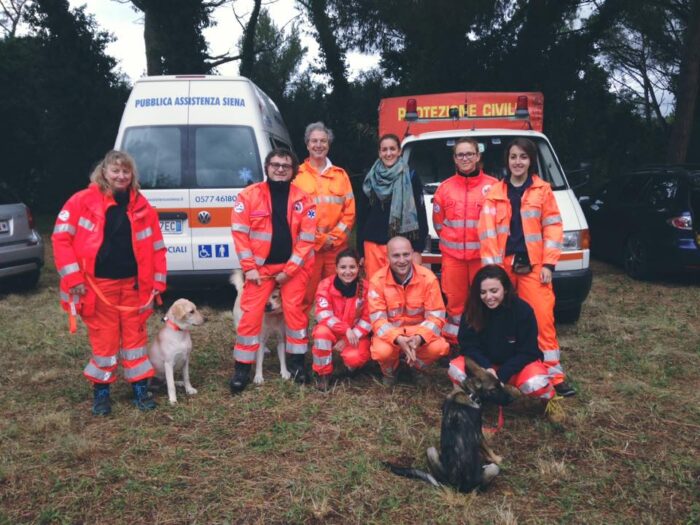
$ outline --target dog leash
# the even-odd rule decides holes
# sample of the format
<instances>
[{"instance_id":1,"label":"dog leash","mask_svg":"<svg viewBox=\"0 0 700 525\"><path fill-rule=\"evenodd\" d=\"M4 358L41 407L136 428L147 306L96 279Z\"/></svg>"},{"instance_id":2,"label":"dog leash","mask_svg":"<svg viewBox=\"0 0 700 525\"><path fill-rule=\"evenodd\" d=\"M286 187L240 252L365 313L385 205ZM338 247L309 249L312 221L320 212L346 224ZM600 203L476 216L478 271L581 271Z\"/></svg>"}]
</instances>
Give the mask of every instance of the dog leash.
<instances>
[{"instance_id":1,"label":"dog leash","mask_svg":"<svg viewBox=\"0 0 700 525\"><path fill-rule=\"evenodd\" d=\"M94 280L89 274L84 273L87 282L100 300L109 306L121 312L129 313L145 309L154 299L158 306L162 305L162 299L159 294L154 291L152 291L148 299L144 305L138 306L131 306L115 305L110 302ZM74 304L71 302L71 308L68 314L69 316L69 332L74 334L77 330L77 313Z\"/></svg>"},{"instance_id":2,"label":"dog leash","mask_svg":"<svg viewBox=\"0 0 700 525\"><path fill-rule=\"evenodd\" d=\"M504 420L503 407L499 405L498 412L498 418L496 427L488 427L482 426L482 431L488 433L494 434L498 432L503 428L504 424Z\"/></svg>"}]
</instances>

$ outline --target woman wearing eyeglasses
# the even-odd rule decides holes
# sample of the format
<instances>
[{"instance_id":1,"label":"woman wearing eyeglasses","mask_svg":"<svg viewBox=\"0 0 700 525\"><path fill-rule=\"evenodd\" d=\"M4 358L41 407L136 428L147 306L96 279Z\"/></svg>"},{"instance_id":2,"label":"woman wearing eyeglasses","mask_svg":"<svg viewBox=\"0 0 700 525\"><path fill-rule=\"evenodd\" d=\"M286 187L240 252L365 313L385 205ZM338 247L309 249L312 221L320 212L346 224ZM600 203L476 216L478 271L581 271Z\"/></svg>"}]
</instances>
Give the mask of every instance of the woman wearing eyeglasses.
<instances>
[{"instance_id":1,"label":"woman wearing eyeglasses","mask_svg":"<svg viewBox=\"0 0 700 525\"><path fill-rule=\"evenodd\" d=\"M400 235L410 240L414 253L414 263L420 264L428 232L427 219L423 197L423 188L419 176L411 170L401 156L400 138L393 134L386 134L379 138L378 158L365 177L358 200L358 206L361 210L357 217L365 221L358 225L357 248L364 260L365 272L368 279L382 267L388 265L387 244L392 237Z\"/></svg>"},{"instance_id":2,"label":"woman wearing eyeglasses","mask_svg":"<svg viewBox=\"0 0 700 525\"><path fill-rule=\"evenodd\" d=\"M453 148L453 155L456 171L454 175L441 183L436 191L433 201L433 224L439 239L439 245L442 256L442 266L441 285L446 298L448 319L443 330L443 336L452 344L456 344L460 322L470 287L476 273L481 267L480 246L477 228L480 213L487 191L498 180L482 172L478 142L469 138L459 138Z\"/></svg>"}]
</instances>

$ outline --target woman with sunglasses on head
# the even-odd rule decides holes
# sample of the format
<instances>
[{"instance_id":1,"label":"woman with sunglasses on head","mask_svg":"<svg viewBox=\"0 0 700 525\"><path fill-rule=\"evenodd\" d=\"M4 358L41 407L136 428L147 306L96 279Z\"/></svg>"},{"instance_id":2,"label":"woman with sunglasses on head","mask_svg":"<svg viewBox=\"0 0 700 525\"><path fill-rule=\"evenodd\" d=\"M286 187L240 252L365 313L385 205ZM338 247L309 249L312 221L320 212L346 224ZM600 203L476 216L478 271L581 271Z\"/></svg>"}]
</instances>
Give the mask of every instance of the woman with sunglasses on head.
<instances>
[{"instance_id":1,"label":"woman with sunglasses on head","mask_svg":"<svg viewBox=\"0 0 700 525\"><path fill-rule=\"evenodd\" d=\"M454 345L457 341L457 333L470 285L481 266L479 235L477 229L479 216L486 193L497 180L483 172L478 142L470 138L459 138L453 148L453 157L456 170L455 174L441 183L435 193L433 200L433 224L439 239L439 245L442 258L441 286L446 299L447 321L443 330L443 335L447 341Z\"/></svg>"},{"instance_id":2,"label":"woman with sunglasses on head","mask_svg":"<svg viewBox=\"0 0 700 525\"><path fill-rule=\"evenodd\" d=\"M560 363L560 351L555 328L554 313L555 298L552 286L552 274L561 252L563 236L562 219L551 186L536 174L538 158L536 145L530 139L516 137L505 149L504 160L509 174L506 178L493 185L485 200L480 217L478 227L481 244L481 255L483 264L499 264L506 270L519 296L530 304L534 311L538 326L538 343L557 393L563 396L575 395L575 390L565 382L565 375Z\"/></svg>"},{"instance_id":3,"label":"woman with sunglasses on head","mask_svg":"<svg viewBox=\"0 0 700 525\"><path fill-rule=\"evenodd\" d=\"M358 224L357 237L357 245L360 256L364 258L365 274L369 280L380 268L388 265L387 246L388 240L398 235L408 238L413 248L415 264L421 264L421 254L425 247L428 230L422 184L418 175L410 169L401 156L401 147L399 138L393 134L386 134L379 138L379 157L367 174L362 185L362 192L358 197L359 219L364 218L364 223Z\"/></svg>"}]
</instances>

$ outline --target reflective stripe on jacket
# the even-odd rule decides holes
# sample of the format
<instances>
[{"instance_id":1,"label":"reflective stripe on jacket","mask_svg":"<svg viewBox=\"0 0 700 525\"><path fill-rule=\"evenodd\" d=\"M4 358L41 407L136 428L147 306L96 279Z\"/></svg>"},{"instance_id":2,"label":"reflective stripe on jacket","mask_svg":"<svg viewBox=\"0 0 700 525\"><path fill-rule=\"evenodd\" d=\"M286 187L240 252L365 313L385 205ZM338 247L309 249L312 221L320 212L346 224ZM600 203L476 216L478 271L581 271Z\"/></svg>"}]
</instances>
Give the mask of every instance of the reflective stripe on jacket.
<instances>
[{"instance_id":1,"label":"reflective stripe on jacket","mask_svg":"<svg viewBox=\"0 0 700 525\"><path fill-rule=\"evenodd\" d=\"M335 276L330 276L320 282L316 292L315 303L315 316L318 324L328 327L332 332L340 337L344 336L350 327L358 338L365 336L371 331L371 325L369 321L369 312L367 298L369 283L364 279L358 285L362 290L362 297L345 297L337 290L333 284Z\"/></svg>"},{"instance_id":2,"label":"reflective stripe on jacket","mask_svg":"<svg viewBox=\"0 0 700 525\"><path fill-rule=\"evenodd\" d=\"M351 184L348 175L342 168L332 165L322 173L318 173L311 165L310 160L306 159L304 163L299 167L299 172L292 183L311 196L316 205L317 221L315 239L315 247L317 251L324 245L329 235L334 238L333 247L336 248L347 244L347 238L354 225L355 219L355 200Z\"/></svg>"},{"instance_id":3,"label":"reflective stripe on jacket","mask_svg":"<svg viewBox=\"0 0 700 525\"><path fill-rule=\"evenodd\" d=\"M95 295L88 285L85 296L69 296L68 290L79 284L85 284L85 272L94 278L96 257L103 241L106 212L109 207L117 205L111 194L104 194L95 183L76 193L67 201L58 215L52 236L52 242L56 268L60 276L61 305L66 311L70 311L70 302L82 308L82 313L87 313L86 308L94 307ZM161 232L157 213L151 206L143 195L132 190L127 208L127 217L131 225L133 250L137 265L137 282L141 304L146 304L153 290L164 291L166 287L166 249Z\"/></svg>"},{"instance_id":4,"label":"reflective stripe on jacket","mask_svg":"<svg viewBox=\"0 0 700 525\"><path fill-rule=\"evenodd\" d=\"M270 191L267 182L260 182L245 188L238 196L233 206L231 226L235 249L243 271L245 272L263 265L270 252L272 236L272 212ZM316 211L315 206L307 194L291 184L287 209L287 218L292 239L292 254L282 270L289 276L294 275L300 267L313 262L314 254L313 248L316 225Z\"/></svg>"},{"instance_id":5,"label":"reflective stripe on jacket","mask_svg":"<svg viewBox=\"0 0 700 525\"><path fill-rule=\"evenodd\" d=\"M429 269L413 264L413 277L406 287L396 283L392 273L388 266L377 272L370 280L368 297L370 318L374 335L393 346L396 337L403 334L402 326L417 325L419 335L429 344L439 338L446 319L446 312L437 277Z\"/></svg>"},{"instance_id":6,"label":"reflective stripe on jacket","mask_svg":"<svg viewBox=\"0 0 700 525\"><path fill-rule=\"evenodd\" d=\"M456 174L441 183L435 193L433 201L433 224L439 239L440 252L460 260L480 259L480 248L479 237L477 229L480 212L486 193L498 180L480 171L478 175L471 177L467 177Z\"/></svg>"},{"instance_id":7,"label":"reflective stripe on jacket","mask_svg":"<svg viewBox=\"0 0 700 525\"><path fill-rule=\"evenodd\" d=\"M532 175L532 184L523 194L520 213L521 214L526 247L531 264L547 264L556 265L561 253L563 237L563 228L561 216L551 186L536 175ZM507 183L502 180L493 185L485 199L479 221L478 229L481 246L482 264L504 264L506 242L509 234L512 210L507 193Z\"/></svg>"}]
</instances>

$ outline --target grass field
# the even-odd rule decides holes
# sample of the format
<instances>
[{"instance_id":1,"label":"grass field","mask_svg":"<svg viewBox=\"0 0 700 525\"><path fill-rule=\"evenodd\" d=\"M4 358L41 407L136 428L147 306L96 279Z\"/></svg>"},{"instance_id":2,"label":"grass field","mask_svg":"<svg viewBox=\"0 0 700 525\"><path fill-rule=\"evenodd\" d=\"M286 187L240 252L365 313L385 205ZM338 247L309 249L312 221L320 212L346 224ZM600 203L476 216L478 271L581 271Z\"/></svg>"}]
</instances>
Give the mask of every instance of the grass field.
<instances>
[{"instance_id":1,"label":"grass field","mask_svg":"<svg viewBox=\"0 0 700 525\"><path fill-rule=\"evenodd\" d=\"M198 303L209 321L194 333L192 381L200 394L188 399L179 391L180 405L171 408L162 394L158 410L143 415L129 403L130 389L122 380L115 385L113 415L107 419L90 416L91 389L80 373L90 353L84 326L72 337L57 303L58 279L50 260L36 292L0 294L0 523L141 523L158 524L395 523L496 524L535 523L700 523L700 285L688 279L653 284L633 282L614 267L594 262L594 285L578 325L560 326L563 363L580 395L566 402L568 423L558 428L544 420L538 402L520 401L506 410L506 427L493 438L493 448L505 457L502 473L484 495L462 495L391 475L380 464L388 459L425 467L424 448L438 443L441 400L450 389L445 368L432 369L433 386L423 390L403 382L393 391L385 390L372 372L338 384L328 395L280 380L275 356L266 359L265 384L232 398L226 383L232 369L231 291L184 293ZM158 315L150 320L151 334L159 327Z\"/></svg>"}]
</instances>

